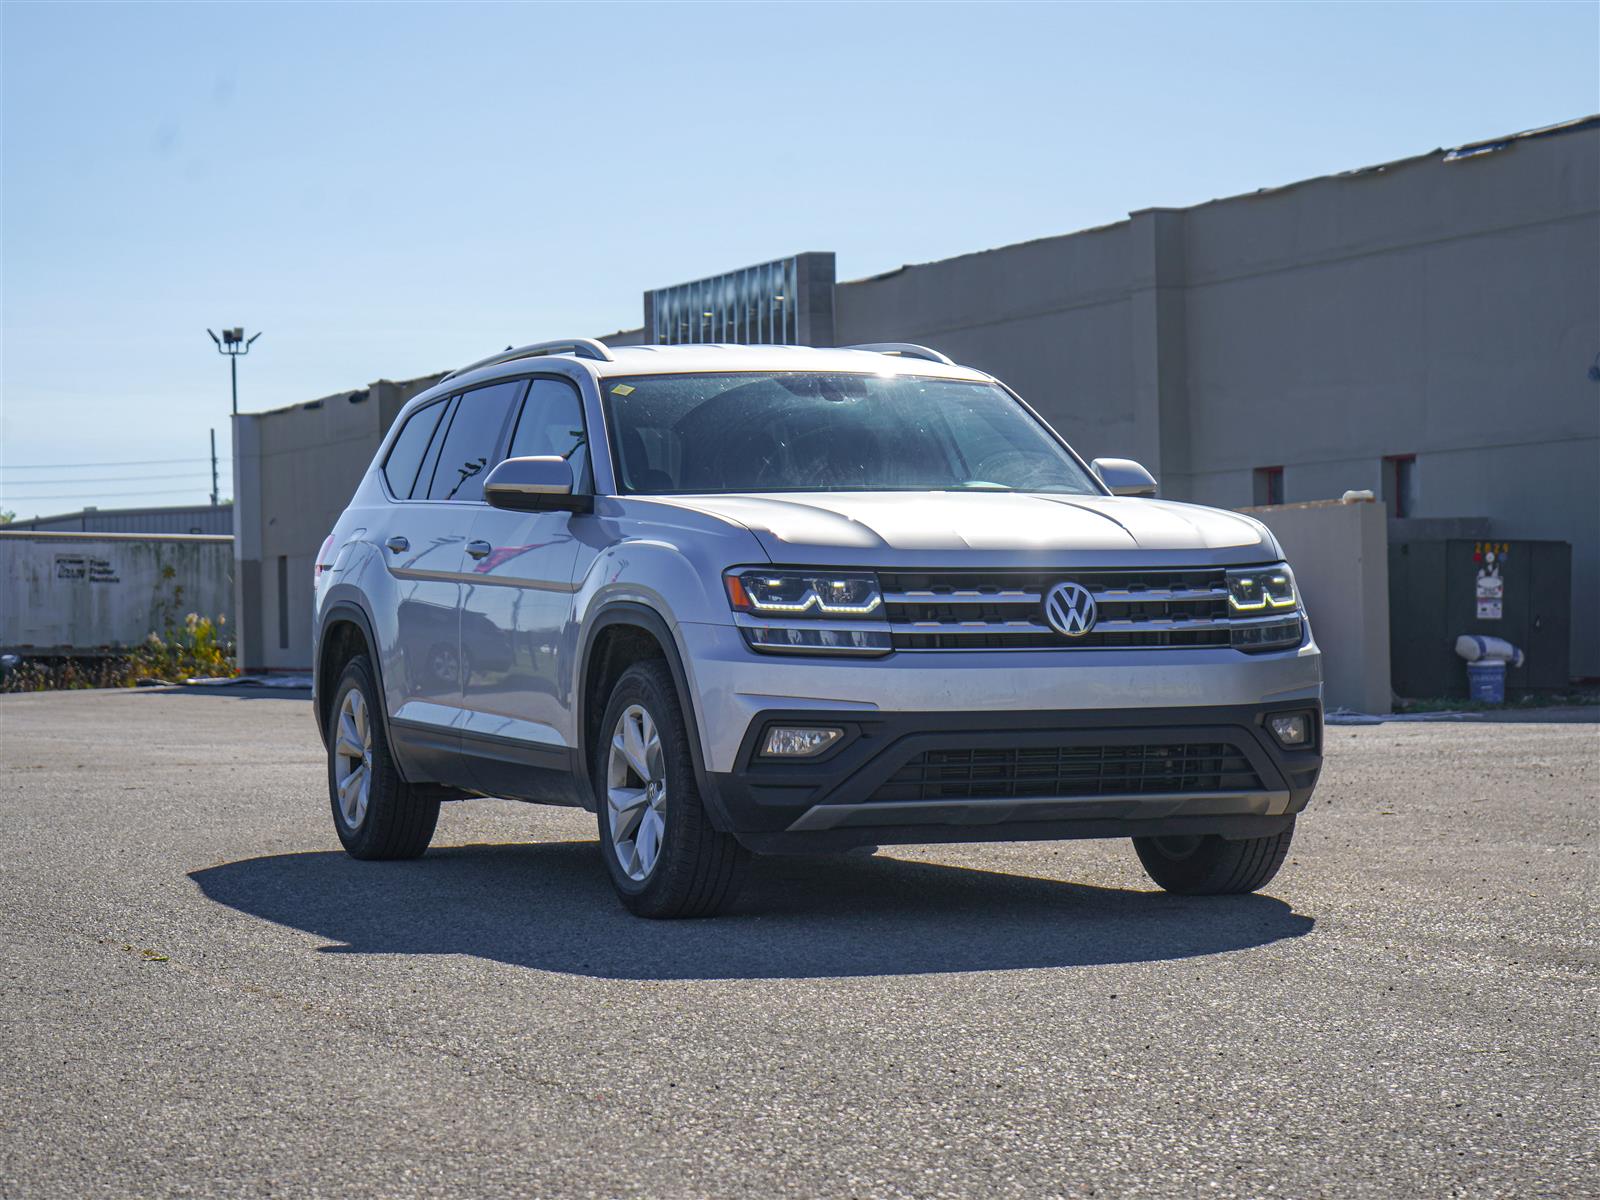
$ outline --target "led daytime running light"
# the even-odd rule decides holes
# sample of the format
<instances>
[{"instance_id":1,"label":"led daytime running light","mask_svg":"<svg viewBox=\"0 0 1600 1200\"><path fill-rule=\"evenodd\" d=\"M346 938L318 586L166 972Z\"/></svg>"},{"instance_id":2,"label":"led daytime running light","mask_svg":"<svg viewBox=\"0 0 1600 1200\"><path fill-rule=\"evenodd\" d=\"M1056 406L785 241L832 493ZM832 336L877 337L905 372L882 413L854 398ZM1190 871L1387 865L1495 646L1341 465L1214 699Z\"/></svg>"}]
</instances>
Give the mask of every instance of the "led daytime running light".
<instances>
[{"instance_id":1,"label":"led daytime running light","mask_svg":"<svg viewBox=\"0 0 1600 1200\"><path fill-rule=\"evenodd\" d=\"M875 576L856 574L852 575L834 574L816 576L770 572L749 571L725 576L730 603L736 610L757 614L798 616L814 612L821 615L858 617L873 614L881 608L882 602ZM834 595L859 594L864 588L865 598L855 602L824 598L825 594ZM777 599L772 593L787 594L793 598Z\"/></svg>"},{"instance_id":2,"label":"led daytime running light","mask_svg":"<svg viewBox=\"0 0 1600 1200\"><path fill-rule=\"evenodd\" d=\"M1289 611L1298 608L1298 596L1292 573L1285 564L1263 570L1230 571L1227 575L1230 608L1235 612L1256 613L1267 611Z\"/></svg>"}]
</instances>

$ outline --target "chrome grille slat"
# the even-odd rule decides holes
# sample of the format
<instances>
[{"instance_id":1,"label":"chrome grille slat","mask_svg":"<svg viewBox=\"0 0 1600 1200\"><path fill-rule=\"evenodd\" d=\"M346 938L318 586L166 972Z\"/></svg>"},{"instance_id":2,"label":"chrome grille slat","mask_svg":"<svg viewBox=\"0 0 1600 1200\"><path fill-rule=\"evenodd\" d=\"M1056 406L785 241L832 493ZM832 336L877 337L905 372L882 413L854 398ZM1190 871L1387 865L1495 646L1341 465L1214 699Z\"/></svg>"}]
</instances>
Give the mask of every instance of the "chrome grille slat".
<instances>
[{"instance_id":1,"label":"chrome grille slat","mask_svg":"<svg viewBox=\"0 0 1600 1200\"><path fill-rule=\"evenodd\" d=\"M1044 598L1041 591L1014 590L987 592L967 590L945 592L917 589L898 592L886 591L881 598L888 604L926 604L931 603L957 605L986 604L1040 604ZM1227 588L1220 587L1204 589L1154 589L1142 590L1116 589L1090 590L1097 604L1137 602L1205 602L1227 597Z\"/></svg>"},{"instance_id":2,"label":"chrome grille slat","mask_svg":"<svg viewBox=\"0 0 1600 1200\"><path fill-rule=\"evenodd\" d=\"M884 593L883 600L889 603L1037 603L1042 601L1042 593L1037 591L1013 590L982 592L975 590L963 590L946 592L918 589L901 592Z\"/></svg>"},{"instance_id":3,"label":"chrome grille slat","mask_svg":"<svg viewBox=\"0 0 1600 1200\"><path fill-rule=\"evenodd\" d=\"M1203 589L1148 589L1144 590L1112 589L1099 590L1092 593L1097 602L1146 601L1197 601L1227 597L1228 593L1226 586Z\"/></svg>"},{"instance_id":4,"label":"chrome grille slat","mask_svg":"<svg viewBox=\"0 0 1600 1200\"><path fill-rule=\"evenodd\" d=\"M966 628L986 630L1004 630L1009 629L1024 630L1048 628L1041 622L1026 620L982 621L958 621L948 622L932 620L897 622L892 624L891 629L902 628L942 630Z\"/></svg>"},{"instance_id":5,"label":"chrome grille slat","mask_svg":"<svg viewBox=\"0 0 1600 1200\"><path fill-rule=\"evenodd\" d=\"M1007 649L1118 649L1231 646L1235 628L1287 618L1290 613L1235 618L1229 606L1225 567L1203 568L998 570L879 571L885 613L896 650ZM1081 638L1068 638L1054 631L1043 618L1043 599L1052 586L1067 579L1081 584L1094 598L1098 618L1093 628Z\"/></svg>"}]
</instances>

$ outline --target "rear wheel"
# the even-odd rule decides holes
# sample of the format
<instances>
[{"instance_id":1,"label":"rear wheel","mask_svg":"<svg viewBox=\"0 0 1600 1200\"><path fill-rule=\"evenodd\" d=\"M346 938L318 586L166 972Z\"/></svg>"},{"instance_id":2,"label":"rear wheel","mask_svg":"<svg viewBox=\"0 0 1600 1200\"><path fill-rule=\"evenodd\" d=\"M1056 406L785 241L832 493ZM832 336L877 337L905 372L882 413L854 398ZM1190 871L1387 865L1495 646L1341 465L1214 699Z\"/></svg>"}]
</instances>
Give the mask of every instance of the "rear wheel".
<instances>
[{"instance_id":1,"label":"rear wheel","mask_svg":"<svg viewBox=\"0 0 1600 1200\"><path fill-rule=\"evenodd\" d=\"M607 869L623 904L637 915L660 918L712 915L734 901L747 870L750 856L732 837L715 830L700 798L682 708L670 673L660 660L648 660L629 667L618 680L604 714L591 768L596 794L600 842Z\"/></svg>"},{"instance_id":2,"label":"rear wheel","mask_svg":"<svg viewBox=\"0 0 1600 1200\"><path fill-rule=\"evenodd\" d=\"M358 859L402 859L420 856L430 844L438 818L439 802L422 798L399 775L389 751L373 672L366 656L358 654L346 665L334 693L329 741L329 785L331 806L337 833L346 851Z\"/></svg>"},{"instance_id":3,"label":"rear wheel","mask_svg":"<svg viewBox=\"0 0 1600 1200\"><path fill-rule=\"evenodd\" d=\"M1182 894L1232 894L1253 892L1266 885L1280 869L1293 838L1293 822L1282 833L1258 838L1231 840L1215 835L1171 837L1137 837L1131 840L1148 876L1166 891Z\"/></svg>"}]
</instances>

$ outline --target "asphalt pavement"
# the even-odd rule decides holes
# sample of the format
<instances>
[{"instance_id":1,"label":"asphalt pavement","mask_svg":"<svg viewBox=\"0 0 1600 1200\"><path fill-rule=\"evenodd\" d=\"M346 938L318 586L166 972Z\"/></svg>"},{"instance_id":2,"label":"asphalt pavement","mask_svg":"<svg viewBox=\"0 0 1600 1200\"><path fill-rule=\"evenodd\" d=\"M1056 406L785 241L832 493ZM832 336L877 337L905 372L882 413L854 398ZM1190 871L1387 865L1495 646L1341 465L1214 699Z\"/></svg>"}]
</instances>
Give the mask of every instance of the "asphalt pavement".
<instances>
[{"instance_id":1,"label":"asphalt pavement","mask_svg":"<svg viewBox=\"0 0 1600 1200\"><path fill-rule=\"evenodd\" d=\"M484 800L446 806L432 851L415 863L357 863L341 854L329 817L322 753L303 694L129 691L0 696L0 1196L882 1196L1590 1196L1597 1194L1596 854L1600 822L1600 731L1587 714L1567 723L1473 721L1330 727L1324 778L1281 875L1260 896L1187 900L1154 892L1127 842L912 847L863 858L770 860L733 914L716 920L658 924L629 917L611 896L587 814Z\"/></svg>"}]
</instances>

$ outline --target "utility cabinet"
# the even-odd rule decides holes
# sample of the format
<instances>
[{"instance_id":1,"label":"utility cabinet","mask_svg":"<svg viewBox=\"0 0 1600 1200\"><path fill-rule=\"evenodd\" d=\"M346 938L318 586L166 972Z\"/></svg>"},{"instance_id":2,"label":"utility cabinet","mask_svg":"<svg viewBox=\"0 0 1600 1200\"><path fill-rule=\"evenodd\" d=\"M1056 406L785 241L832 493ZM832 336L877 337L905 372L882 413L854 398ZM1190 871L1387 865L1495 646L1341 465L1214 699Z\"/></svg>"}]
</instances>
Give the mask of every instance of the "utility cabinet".
<instances>
[{"instance_id":1,"label":"utility cabinet","mask_svg":"<svg viewBox=\"0 0 1600 1200\"><path fill-rule=\"evenodd\" d=\"M1525 665L1506 669L1507 695L1563 690L1570 684L1571 544L1561 541L1451 538L1390 542L1389 567L1392 686L1398 695L1409 698L1466 697L1466 666L1453 647L1462 633L1499 637L1524 650Z\"/></svg>"}]
</instances>

